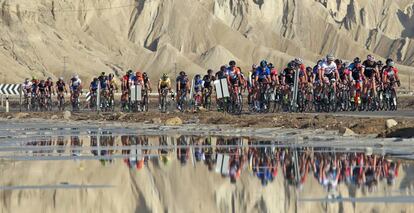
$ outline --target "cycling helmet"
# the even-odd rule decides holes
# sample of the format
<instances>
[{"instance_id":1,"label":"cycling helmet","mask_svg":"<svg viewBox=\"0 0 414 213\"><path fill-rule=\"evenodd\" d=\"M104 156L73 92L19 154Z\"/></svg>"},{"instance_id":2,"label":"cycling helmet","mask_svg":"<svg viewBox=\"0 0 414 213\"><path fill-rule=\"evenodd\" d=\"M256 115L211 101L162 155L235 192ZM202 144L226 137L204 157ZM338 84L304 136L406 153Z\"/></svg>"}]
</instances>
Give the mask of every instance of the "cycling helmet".
<instances>
[{"instance_id":1,"label":"cycling helmet","mask_svg":"<svg viewBox=\"0 0 414 213\"><path fill-rule=\"evenodd\" d=\"M333 61L334 60L334 56L332 54L328 54L326 57L327 61Z\"/></svg>"},{"instance_id":2,"label":"cycling helmet","mask_svg":"<svg viewBox=\"0 0 414 213\"><path fill-rule=\"evenodd\" d=\"M212 74L213 72L213 70L212 69L208 69L207 72L208 74Z\"/></svg>"},{"instance_id":3,"label":"cycling helmet","mask_svg":"<svg viewBox=\"0 0 414 213\"><path fill-rule=\"evenodd\" d=\"M380 60L378 61L377 61L376 65L382 67L384 65L382 61Z\"/></svg>"},{"instance_id":4,"label":"cycling helmet","mask_svg":"<svg viewBox=\"0 0 414 213\"><path fill-rule=\"evenodd\" d=\"M371 55L368 55L367 58L367 60L373 62L371 61L375 61L375 57Z\"/></svg>"},{"instance_id":5,"label":"cycling helmet","mask_svg":"<svg viewBox=\"0 0 414 213\"><path fill-rule=\"evenodd\" d=\"M261 68L262 67L266 67L267 65L267 61L266 60L262 60L260 63Z\"/></svg>"},{"instance_id":6,"label":"cycling helmet","mask_svg":"<svg viewBox=\"0 0 414 213\"><path fill-rule=\"evenodd\" d=\"M236 64L237 63L233 60L232 59L229 63L230 66L235 66Z\"/></svg>"},{"instance_id":7,"label":"cycling helmet","mask_svg":"<svg viewBox=\"0 0 414 213\"><path fill-rule=\"evenodd\" d=\"M143 75L145 77L147 77L148 76L146 72L144 72Z\"/></svg>"},{"instance_id":8,"label":"cycling helmet","mask_svg":"<svg viewBox=\"0 0 414 213\"><path fill-rule=\"evenodd\" d=\"M342 64L342 60L340 59L335 59L334 63L335 61L335 64L340 65L338 64Z\"/></svg>"},{"instance_id":9,"label":"cycling helmet","mask_svg":"<svg viewBox=\"0 0 414 213\"><path fill-rule=\"evenodd\" d=\"M169 76L165 73L163 73L162 78L162 79L166 80L168 77Z\"/></svg>"},{"instance_id":10,"label":"cycling helmet","mask_svg":"<svg viewBox=\"0 0 414 213\"><path fill-rule=\"evenodd\" d=\"M94 83L95 82L98 81L98 78L94 77L96 78L93 78Z\"/></svg>"},{"instance_id":11,"label":"cycling helmet","mask_svg":"<svg viewBox=\"0 0 414 213\"><path fill-rule=\"evenodd\" d=\"M201 77L198 73L195 77L195 79L200 79Z\"/></svg>"},{"instance_id":12,"label":"cycling helmet","mask_svg":"<svg viewBox=\"0 0 414 213\"><path fill-rule=\"evenodd\" d=\"M387 60L387 66L392 67L396 64L394 62L391 58L391 60Z\"/></svg>"},{"instance_id":13,"label":"cycling helmet","mask_svg":"<svg viewBox=\"0 0 414 213\"><path fill-rule=\"evenodd\" d=\"M221 72L222 71L225 71L226 70L226 66L224 65L220 67Z\"/></svg>"},{"instance_id":14,"label":"cycling helmet","mask_svg":"<svg viewBox=\"0 0 414 213\"><path fill-rule=\"evenodd\" d=\"M269 63L268 66L268 68L273 69L274 67L275 66L271 63Z\"/></svg>"},{"instance_id":15,"label":"cycling helmet","mask_svg":"<svg viewBox=\"0 0 414 213\"><path fill-rule=\"evenodd\" d=\"M303 60L300 58L296 58L294 59L295 63L297 63L299 65L303 64Z\"/></svg>"},{"instance_id":16,"label":"cycling helmet","mask_svg":"<svg viewBox=\"0 0 414 213\"><path fill-rule=\"evenodd\" d=\"M64 80L63 77L59 77L59 80L63 81Z\"/></svg>"},{"instance_id":17,"label":"cycling helmet","mask_svg":"<svg viewBox=\"0 0 414 213\"><path fill-rule=\"evenodd\" d=\"M138 77L142 77L142 73L138 71L136 73L137 78Z\"/></svg>"},{"instance_id":18,"label":"cycling helmet","mask_svg":"<svg viewBox=\"0 0 414 213\"><path fill-rule=\"evenodd\" d=\"M186 75L187 74L183 71L182 71L178 74L182 76Z\"/></svg>"},{"instance_id":19,"label":"cycling helmet","mask_svg":"<svg viewBox=\"0 0 414 213\"><path fill-rule=\"evenodd\" d=\"M356 64L360 64L361 62L360 58L359 57L355 57L357 58L354 58L353 62Z\"/></svg>"},{"instance_id":20,"label":"cycling helmet","mask_svg":"<svg viewBox=\"0 0 414 213\"><path fill-rule=\"evenodd\" d=\"M113 78L114 76L113 72L112 74L111 72L109 75L109 78Z\"/></svg>"},{"instance_id":21,"label":"cycling helmet","mask_svg":"<svg viewBox=\"0 0 414 213\"><path fill-rule=\"evenodd\" d=\"M133 73L133 71L132 70L128 70L127 73L128 75L132 75Z\"/></svg>"},{"instance_id":22,"label":"cycling helmet","mask_svg":"<svg viewBox=\"0 0 414 213\"><path fill-rule=\"evenodd\" d=\"M29 82L29 78L25 78L25 83L28 83Z\"/></svg>"},{"instance_id":23,"label":"cycling helmet","mask_svg":"<svg viewBox=\"0 0 414 213\"><path fill-rule=\"evenodd\" d=\"M387 58L385 64L387 64L391 61L394 61L390 58Z\"/></svg>"},{"instance_id":24,"label":"cycling helmet","mask_svg":"<svg viewBox=\"0 0 414 213\"><path fill-rule=\"evenodd\" d=\"M295 63L292 61L288 63L287 66L289 69L293 69L295 67Z\"/></svg>"},{"instance_id":25,"label":"cycling helmet","mask_svg":"<svg viewBox=\"0 0 414 213\"><path fill-rule=\"evenodd\" d=\"M252 66L252 69L256 69L257 67L256 63L255 65L254 63Z\"/></svg>"},{"instance_id":26,"label":"cycling helmet","mask_svg":"<svg viewBox=\"0 0 414 213\"><path fill-rule=\"evenodd\" d=\"M101 72L101 76L105 76L105 72Z\"/></svg>"},{"instance_id":27,"label":"cycling helmet","mask_svg":"<svg viewBox=\"0 0 414 213\"><path fill-rule=\"evenodd\" d=\"M313 70L312 67L308 67L310 66L306 67L306 71L311 72Z\"/></svg>"},{"instance_id":28,"label":"cycling helmet","mask_svg":"<svg viewBox=\"0 0 414 213\"><path fill-rule=\"evenodd\" d=\"M47 78L48 82L49 81L53 79L50 77Z\"/></svg>"}]
</instances>

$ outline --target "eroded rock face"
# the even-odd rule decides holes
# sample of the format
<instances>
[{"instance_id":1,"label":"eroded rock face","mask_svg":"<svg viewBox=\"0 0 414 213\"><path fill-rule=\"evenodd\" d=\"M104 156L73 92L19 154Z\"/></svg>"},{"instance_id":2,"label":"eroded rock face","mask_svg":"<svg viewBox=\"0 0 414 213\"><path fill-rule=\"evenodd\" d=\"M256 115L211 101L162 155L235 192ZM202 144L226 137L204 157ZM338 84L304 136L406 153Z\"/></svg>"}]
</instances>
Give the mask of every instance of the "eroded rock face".
<instances>
[{"instance_id":1,"label":"eroded rock face","mask_svg":"<svg viewBox=\"0 0 414 213\"><path fill-rule=\"evenodd\" d=\"M341 58L350 59L357 55L361 57L371 52L382 57L394 57L399 63L414 67L414 3L409 1L331 0L308 1L290 0L174 0L137 1L131 4L121 0L105 1L94 0L86 2L81 1L20 1L5 1L0 5L2 14L0 23L1 49L0 65L8 68L0 70L5 77L4 81L15 81L31 75L59 77L62 73L63 57L67 56L68 70L80 72L82 78L89 78L102 71L111 72L120 75L129 68L144 70L152 70L154 79L158 78L157 72L173 72L176 62L179 69L189 70L190 74L204 72L206 68L216 68L234 58L244 70L264 57L273 62L278 68L294 57L306 58L308 63L312 62L329 52ZM65 77L69 77L70 73L64 73ZM400 68L408 70L408 66Z\"/></svg>"}]
</instances>

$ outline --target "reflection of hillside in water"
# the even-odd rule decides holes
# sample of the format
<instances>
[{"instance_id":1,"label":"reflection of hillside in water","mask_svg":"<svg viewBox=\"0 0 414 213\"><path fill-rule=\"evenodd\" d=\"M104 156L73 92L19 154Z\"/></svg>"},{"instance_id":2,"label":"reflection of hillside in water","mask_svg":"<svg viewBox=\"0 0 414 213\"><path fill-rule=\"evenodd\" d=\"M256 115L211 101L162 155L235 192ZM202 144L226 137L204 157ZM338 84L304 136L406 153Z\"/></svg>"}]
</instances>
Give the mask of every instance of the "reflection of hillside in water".
<instances>
[{"instance_id":1,"label":"reflection of hillside in water","mask_svg":"<svg viewBox=\"0 0 414 213\"><path fill-rule=\"evenodd\" d=\"M211 175L220 175L234 183L238 181L242 175L254 176L264 187L273 183L275 179L282 178L286 184L301 191L305 189L310 182L316 182L326 192L335 193L341 184L352 190L361 190L368 193L376 191L378 187L389 187L395 185L397 179L401 178L399 174L403 164L406 169L411 168L409 164L385 153L369 153L372 151L359 148L301 147L291 144L284 144L279 142L258 140L253 138L231 137L174 136L157 136L128 135L116 136L103 131L99 136L94 131L88 136L66 136L48 137L21 145L27 150L14 150L13 155L15 159L34 160L38 159L45 160L51 159L58 160L66 159L99 160L104 166L121 159L127 167L134 170L140 170L151 164L168 166L173 161L177 161L184 167L198 166L202 165L208 168Z\"/></svg>"}]
</instances>

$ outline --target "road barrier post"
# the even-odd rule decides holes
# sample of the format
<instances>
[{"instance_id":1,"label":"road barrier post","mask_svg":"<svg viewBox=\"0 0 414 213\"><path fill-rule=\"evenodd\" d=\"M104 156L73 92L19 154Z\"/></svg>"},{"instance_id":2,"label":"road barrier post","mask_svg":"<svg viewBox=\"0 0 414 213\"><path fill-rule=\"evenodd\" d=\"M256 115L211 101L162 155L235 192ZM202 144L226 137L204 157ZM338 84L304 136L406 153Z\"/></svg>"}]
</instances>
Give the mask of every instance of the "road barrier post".
<instances>
[{"instance_id":1,"label":"road barrier post","mask_svg":"<svg viewBox=\"0 0 414 213\"><path fill-rule=\"evenodd\" d=\"M8 114L9 110L9 99L7 94L6 99L6 111Z\"/></svg>"},{"instance_id":2,"label":"road barrier post","mask_svg":"<svg viewBox=\"0 0 414 213\"><path fill-rule=\"evenodd\" d=\"M97 112L99 112L100 108L100 83L99 81L97 91L97 95L96 102Z\"/></svg>"},{"instance_id":3,"label":"road barrier post","mask_svg":"<svg viewBox=\"0 0 414 213\"><path fill-rule=\"evenodd\" d=\"M291 104L294 110L294 112L297 108L297 102L298 90L299 78L299 74L300 70L297 68L296 67L295 75L294 86L292 103Z\"/></svg>"},{"instance_id":4,"label":"road barrier post","mask_svg":"<svg viewBox=\"0 0 414 213\"><path fill-rule=\"evenodd\" d=\"M22 87L20 87L19 90L19 97L20 95L19 100L19 110L21 113L22 109Z\"/></svg>"}]
</instances>

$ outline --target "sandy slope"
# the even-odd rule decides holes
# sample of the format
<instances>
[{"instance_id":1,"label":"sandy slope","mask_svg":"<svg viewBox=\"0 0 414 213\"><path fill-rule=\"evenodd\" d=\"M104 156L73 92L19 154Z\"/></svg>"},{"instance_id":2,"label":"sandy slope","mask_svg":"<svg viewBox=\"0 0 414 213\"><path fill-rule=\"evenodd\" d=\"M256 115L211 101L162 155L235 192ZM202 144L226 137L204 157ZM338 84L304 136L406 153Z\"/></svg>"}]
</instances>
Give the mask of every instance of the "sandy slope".
<instances>
[{"instance_id":1,"label":"sandy slope","mask_svg":"<svg viewBox=\"0 0 414 213\"><path fill-rule=\"evenodd\" d=\"M357 55L362 56L370 52L382 57L393 57L406 66L401 68L406 71L411 70L414 62L414 4L407 0L388 0L379 2L366 0L324 0L314 1L280 0L271 1L255 0L177 0L125 1L121 0L105 1L92 0L88 1L77 0L71 1L47 1L1 0L0 40L0 82L11 82L31 75L44 76L63 76L67 78L75 72L88 79L94 74L101 71L113 72L120 74L130 68L143 70L152 73L154 80L159 72L174 72L176 62L178 71L184 69L191 73L202 72L207 68L217 69L219 65L234 57L245 68L263 58L268 58L280 67L293 57L298 56L312 62L329 51L342 58L350 59ZM66 55L67 73L63 73L63 59Z\"/></svg>"}]
</instances>

